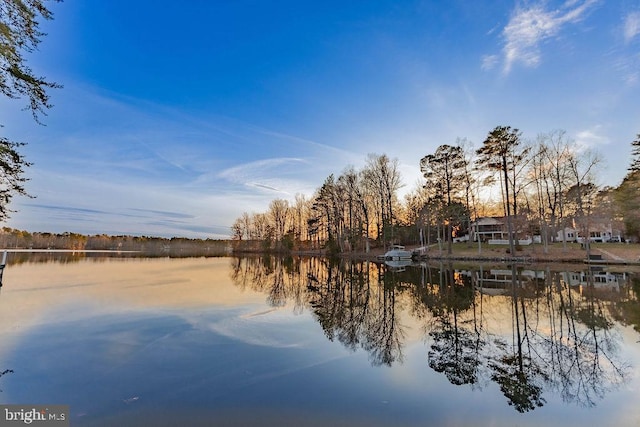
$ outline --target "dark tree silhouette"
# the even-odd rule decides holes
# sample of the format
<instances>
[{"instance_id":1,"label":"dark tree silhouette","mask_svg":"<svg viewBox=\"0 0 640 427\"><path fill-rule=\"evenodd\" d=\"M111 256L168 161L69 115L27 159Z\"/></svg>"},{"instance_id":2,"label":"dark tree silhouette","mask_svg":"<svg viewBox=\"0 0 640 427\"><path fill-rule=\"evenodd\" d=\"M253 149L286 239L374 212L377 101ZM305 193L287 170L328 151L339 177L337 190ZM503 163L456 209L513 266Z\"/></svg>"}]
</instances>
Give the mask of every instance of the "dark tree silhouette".
<instances>
[{"instance_id":1,"label":"dark tree silhouette","mask_svg":"<svg viewBox=\"0 0 640 427\"><path fill-rule=\"evenodd\" d=\"M444 374L451 383L455 385L474 384L478 381L478 370L481 364L478 355L482 342L477 340L477 335L467 329L457 328L448 322L443 324L440 331L431 332L430 335L434 341L428 354L429 362L429 366L437 372Z\"/></svg>"},{"instance_id":2,"label":"dark tree silhouette","mask_svg":"<svg viewBox=\"0 0 640 427\"><path fill-rule=\"evenodd\" d=\"M631 172L640 172L640 134L638 134L635 140L631 142L632 148L631 155L633 156L631 163L628 169L630 173Z\"/></svg>"},{"instance_id":3,"label":"dark tree silhouette","mask_svg":"<svg viewBox=\"0 0 640 427\"><path fill-rule=\"evenodd\" d=\"M422 158L420 162L420 168L427 182L426 186L433 187L440 185L446 199L446 205L448 209L452 206L453 199L457 194L463 190L465 183L465 168L466 164L462 148L458 146L452 146L444 144L438 147L434 154L429 154ZM446 237L448 244L448 253L452 253L452 212L448 210L446 217L448 230Z\"/></svg>"},{"instance_id":4,"label":"dark tree silhouette","mask_svg":"<svg viewBox=\"0 0 640 427\"><path fill-rule=\"evenodd\" d=\"M525 363L525 359L521 354L502 357L499 362L491 365L493 371L492 380L499 385L502 392L508 400L509 405L513 406L519 413L527 412L543 406L546 402L542 395L542 387L534 382L537 376L544 376L543 372L535 366Z\"/></svg>"}]
</instances>

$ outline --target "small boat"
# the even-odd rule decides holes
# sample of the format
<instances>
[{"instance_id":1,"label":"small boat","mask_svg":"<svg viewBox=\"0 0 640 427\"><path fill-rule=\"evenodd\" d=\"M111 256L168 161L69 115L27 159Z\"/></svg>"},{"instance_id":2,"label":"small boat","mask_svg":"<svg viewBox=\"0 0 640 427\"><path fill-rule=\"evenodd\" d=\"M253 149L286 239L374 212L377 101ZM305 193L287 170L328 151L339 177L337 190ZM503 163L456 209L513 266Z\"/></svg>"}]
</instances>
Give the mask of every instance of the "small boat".
<instances>
[{"instance_id":1,"label":"small boat","mask_svg":"<svg viewBox=\"0 0 640 427\"><path fill-rule=\"evenodd\" d=\"M405 247L400 245L393 245L390 250L385 253L384 258L386 260L408 260L412 259L412 252L405 249Z\"/></svg>"}]
</instances>

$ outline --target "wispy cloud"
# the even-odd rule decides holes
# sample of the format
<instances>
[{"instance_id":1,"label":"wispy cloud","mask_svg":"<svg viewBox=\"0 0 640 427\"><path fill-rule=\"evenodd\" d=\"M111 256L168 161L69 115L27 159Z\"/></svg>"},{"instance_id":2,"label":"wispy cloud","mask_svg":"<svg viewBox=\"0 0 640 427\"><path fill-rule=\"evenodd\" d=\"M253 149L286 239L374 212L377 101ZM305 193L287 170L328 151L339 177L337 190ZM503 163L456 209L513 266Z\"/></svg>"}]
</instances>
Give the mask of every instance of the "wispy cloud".
<instances>
[{"instance_id":1,"label":"wispy cloud","mask_svg":"<svg viewBox=\"0 0 640 427\"><path fill-rule=\"evenodd\" d=\"M487 71L493 69L498 63L500 59L501 58L497 55L484 55L482 58L481 70Z\"/></svg>"},{"instance_id":2,"label":"wispy cloud","mask_svg":"<svg viewBox=\"0 0 640 427\"><path fill-rule=\"evenodd\" d=\"M152 214L155 218L159 215L171 218L182 219L191 219L196 218L192 215L179 212L164 211L160 210L144 209L133 208L129 210L137 212Z\"/></svg>"},{"instance_id":3,"label":"wispy cloud","mask_svg":"<svg viewBox=\"0 0 640 427\"><path fill-rule=\"evenodd\" d=\"M109 214L110 212L105 211L101 210L82 208L73 207L65 206L61 206L41 204L28 203L27 205L31 206L31 207L54 211L61 211L78 214Z\"/></svg>"},{"instance_id":4,"label":"wispy cloud","mask_svg":"<svg viewBox=\"0 0 640 427\"><path fill-rule=\"evenodd\" d=\"M356 154L343 149L332 146L296 136L287 134L285 133L268 130L263 128L259 128L254 126L254 128L262 134L291 141L298 144L305 144L327 152L330 152L345 158L352 158L356 156Z\"/></svg>"},{"instance_id":5,"label":"wispy cloud","mask_svg":"<svg viewBox=\"0 0 640 427\"><path fill-rule=\"evenodd\" d=\"M610 139L602 134L602 126L596 124L596 126L580 131L576 133L576 144L579 150L583 151L589 149L594 149L610 143Z\"/></svg>"},{"instance_id":6,"label":"wispy cloud","mask_svg":"<svg viewBox=\"0 0 640 427\"><path fill-rule=\"evenodd\" d=\"M557 36L566 25L577 23L582 20L590 9L599 1L593 0L578 1L572 0L565 3L558 9L548 10L546 1L533 4L528 7L518 7L513 13L508 23L503 30L504 45L502 50L503 58L503 73L508 74L514 65L520 63L527 67L535 67L540 64L542 55L540 47L541 43ZM495 61L493 55L483 57L483 69L490 69L489 65Z\"/></svg>"},{"instance_id":7,"label":"wispy cloud","mask_svg":"<svg viewBox=\"0 0 640 427\"><path fill-rule=\"evenodd\" d=\"M609 50L609 62L612 67L626 84L627 88L637 86L640 81L640 53L637 49L637 43L640 33L640 10L634 10L627 13L621 20L617 29L617 34L621 39L621 43L617 43Z\"/></svg>"},{"instance_id":8,"label":"wispy cloud","mask_svg":"<svg viewBox=\"0 0 640 427\"><path fill-rule=\"evenodd\" d=\"M637 85L640 80L640 53L635 53L627 54L621 53L612 61L612 65L617 72L619 73L626 85L630 87Z\"/></svg>"},{"instance_id":9,"label":"wispy cloud","mask_svg":"<svg viewBox=\"0 0 640 427\"><path fill-rule=\"evenodd\" d=\"M248 183L247 185L274 191L278 192L281 191L278 188L263 184L257 183Z\"/></svg>"},{"instance_id":10,"label":"wispy cloud","mask_svg":"<svg viewBox=\"0 0 640 427\"><path fill-rule=\"evenodd\" d=\"M295 163L300 163L304 161L299 158L290 158L285 157L281 158L273 158L260 160L242 164L237 166L226 169L222 171L217 176L235 181L244 179L244 177L263 173L266 171L272 170L275 168L279 168L285 165Z\"/></svg>"},{"instance_id":11,"label":"wispy cloud","mask_svg":"<svg viewBox=\"0 0 640 427\"><path fill-rule=\"evenodd\" d=\"M229 168L218 173L217 177L233 183L272 191L281 192L289 194L292 186L301 186L295 184L293 180L288 180L283 177L290 173L300 174L301 167L309 162L299 158L288 158L274 158L245 163L240 165Z\"/></svg>"},{"instance_id":12,"label":"wispy cloud","mask_svg":"<svg viewBox=\"0 0 640 427\"><path fill-rule=\"evenodd\" d=\"M625 17L623 27L623 33L626 44L630 42L640 33L640 11L635 11L630 13Z\"/></svg>"}]
</instances>

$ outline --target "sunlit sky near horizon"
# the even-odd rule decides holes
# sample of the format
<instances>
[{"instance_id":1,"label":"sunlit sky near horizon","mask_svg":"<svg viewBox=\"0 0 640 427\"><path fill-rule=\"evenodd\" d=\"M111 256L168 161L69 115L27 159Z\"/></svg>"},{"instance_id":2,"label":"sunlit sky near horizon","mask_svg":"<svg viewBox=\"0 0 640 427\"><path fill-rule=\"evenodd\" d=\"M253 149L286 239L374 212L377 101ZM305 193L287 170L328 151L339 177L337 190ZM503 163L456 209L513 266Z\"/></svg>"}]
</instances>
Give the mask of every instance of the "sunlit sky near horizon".
<instances>
[{"instance_id":1,"label":"sunlit sky near horizon","mask_svg":"<svg viewBox=\"0 0 640 427\"><path fill-rule=\"evenodd\" d=\"M15 198L10 208L17 210L5 226L36 231L228 238L232 221L244 212L264 212L275 197L293 200L297 192L311 196L329 174L339 174L348 166L362 167L369 152L399 159L406 192L420 181L419 159L443 144L466 138L479 147L489 131L499 124L516 127L531 141L541 133L563 128L577 145L599 151L603 156L598 185L619 185L629 164L630 145L640 128L640 0L494 1L260 1L69 0L50 4L55 19L41 24L47 35L28 62L35 72L65 86L50 93L54 105L40 127L23 108L26 100L0 100L2 135L29 144L22 150L29 162L27 190L37 198Z\"/></svg>"}]
</instances>

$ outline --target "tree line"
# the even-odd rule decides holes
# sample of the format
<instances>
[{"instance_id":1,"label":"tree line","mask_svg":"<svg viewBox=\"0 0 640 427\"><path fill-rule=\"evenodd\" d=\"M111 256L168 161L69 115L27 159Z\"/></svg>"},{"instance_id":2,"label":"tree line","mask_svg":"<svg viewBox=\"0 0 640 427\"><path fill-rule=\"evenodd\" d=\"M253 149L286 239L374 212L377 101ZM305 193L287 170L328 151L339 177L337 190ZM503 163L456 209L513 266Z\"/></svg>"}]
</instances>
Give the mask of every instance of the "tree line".
<instances>
[{"instance_id":1,"label":"tree line","mask_svg":"<svg viewBox=\"0 0 640 427\"><path fill-rule=\"evenodd\" d=\"M225 240L180 238L176 237L170 238L125 235L113 236L104 234L96 235L86 235L69 232L60 233L38 232L32 232L4 227L0 231L0 248L7 249L36 249L85 251L89 250L112 251L125 251L138 252L146 256L152 255L173 256L202 256L207 255L216 256L225 255L230 252L229 241Z\"/></svg>"},{"instance_id":2,"label":"tree line","mask_svg":"<svg viewBox=\"0 0 640 427\"><path fill-rule=\"evenodd\" d=\"M244 213L233 222L231 236L239 250L273 250L278 251L324 249L331 253L360 251L367 252L373 247L387 247L392 244L446 244L449 251L455 238L468 235L473 219L487 216L504 217L511 251L517 250L519 239L525 236L540 236L546 252L548 244L558 241L559 233L566 246L566 233L560 232L569 226L587 237L594 224L607 223L631 240L640 239L640 134L632 144L632 159L628 174L618 187L600 186L597 180L602 157L596 151L580 148L562 129L540 134L533 140L524 140L521 130L507 126L498 126L489 132L479 148L474 149L473 144L465 138L458 138L453 145L443 144L420 159L419 166L424 179L400 200L398 192L403 185L397 159L391 159L385 154L368 154L363 168L346 167L340 175L330 174L310 198L297 193L293 201L275 198L264 213Z\"/></svg>"}]
</instances>

